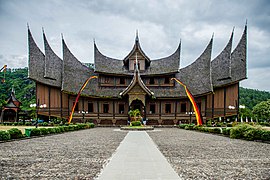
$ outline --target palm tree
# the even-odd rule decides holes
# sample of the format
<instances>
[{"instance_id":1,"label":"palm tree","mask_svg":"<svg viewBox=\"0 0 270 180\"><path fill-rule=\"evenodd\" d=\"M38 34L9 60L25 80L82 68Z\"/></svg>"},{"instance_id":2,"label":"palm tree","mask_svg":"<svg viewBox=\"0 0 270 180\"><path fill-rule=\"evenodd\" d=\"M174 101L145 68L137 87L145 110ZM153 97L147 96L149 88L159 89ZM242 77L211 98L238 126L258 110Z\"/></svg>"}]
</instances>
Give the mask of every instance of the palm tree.
<instances>
[{"instance_id":1,"label":"palm tree","mask_svg":"<svg viewBox=\"0 0 270 180\"><path fill-rule=\"evenodd\" d=\"M136 110L130 110L128 113L131 118L131 121L137 121L141 116L140 110L138 109L134 109Z\"/></svg>"}]
</instances>

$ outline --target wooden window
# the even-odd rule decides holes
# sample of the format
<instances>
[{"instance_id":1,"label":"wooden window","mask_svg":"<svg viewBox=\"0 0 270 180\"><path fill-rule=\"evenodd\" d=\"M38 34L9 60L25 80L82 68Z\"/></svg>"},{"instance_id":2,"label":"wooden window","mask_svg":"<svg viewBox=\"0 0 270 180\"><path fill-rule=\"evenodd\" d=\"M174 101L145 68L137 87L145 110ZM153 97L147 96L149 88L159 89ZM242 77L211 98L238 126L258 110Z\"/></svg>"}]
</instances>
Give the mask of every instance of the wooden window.
<instances>
[{"instance_id":1,"label":"wooden window","mask_svg":"<svg viewBox=\"0 0 270 180\"><path fill-rule=\"evenodd\" d=\"M153 114L155 114L155 110L156 108L155 104L150 104L150 112L148 113Z\"/></svg>"},{"instance_id":2,"label":"wooden window","mask_svg":"<svg viewBox=\"0 0 270 180\"><path fill-rule=\"evenodd\" d=\"M78 102L77 103L75 107L74 111L79 111ZM76 102L73 102L73 107L75 103Z\"/></svg>"},{"instance_id":3,"label":"wooden window","mask_svg":"<svg viewBox=\"0 0 270 180\"><path fill-rule=\"evenodd\" d=\"M124 77L120 77L120 84L125 84L125 78Z\"/></svg>"},{"instance_id":4,"label":"wooden window","mask_svg":"<svg viewBox=\"0 0 270 180\"><path fill-rule=\"evenodd\" d=\"M149 84L155 84L155 80L152 76L149 81Z\"/></svg>"},{"instance_id":5,"label":"wooden window","mask_svg":"<svg viewBox=\"0 0 270 180\"><path fill-rule=\"evenodd\" d=\"M119 104L119 114L124 114L125 107L124 104Z\"/></svg>"},{"instance_id":6,"label":"wooden window","mask_svg":"<svg viewBox=\"0 0 270 180\"><path fill-rule=\"evenodd\" d=\"M109 104L103 104L103 113L109 113Z\"/></svg>"},{"instance_id":7,"label":"wooden window","mask_svg":"<svg viewBox=\"0 0 270 180\"><path fill-rule=\"evenodd\" d=\"M88 110L89 114L90 112L94 112L94 110L93 103L88 103Z\"/></svg>"},{"instance_id":8,"label":"wooden window","mask_svg":"<svg viewBox=\"0 0 270 180\"><path fill-rule=\"evenodd\" d=\"M187 112L187 107L186 103L181 103L181 107L180 112L185 113L183 112Z\"/></svg>"},{"instance_id":9,"label":"wooden window","mask_svg":"<svg viewBox=\"0 0 270 180\"><path fill-rule=\"evenodd\" d=\"M164 84L170 84L170 78L169 77L165 77L164 82Z\"/></svg>"},{"instance_id":10,"label":"wooden window","mask_svg":"<svg viewBox=\"0 0 270 180\"><path fill-rule=\"evenodd\" d=\"M110 78L109 77L105 77L104 79L104 83L109 84L110 82Z\"/></svg>"},{"instance_id":11,"label":"wooden window","mask_svg":"<svg viewBox=\"0 0 270 180\"><path fill-rule=\"evenodd\" d=\"M171 104L165 104L165 113L171 113Z\"/></svg>"}]
</instances>

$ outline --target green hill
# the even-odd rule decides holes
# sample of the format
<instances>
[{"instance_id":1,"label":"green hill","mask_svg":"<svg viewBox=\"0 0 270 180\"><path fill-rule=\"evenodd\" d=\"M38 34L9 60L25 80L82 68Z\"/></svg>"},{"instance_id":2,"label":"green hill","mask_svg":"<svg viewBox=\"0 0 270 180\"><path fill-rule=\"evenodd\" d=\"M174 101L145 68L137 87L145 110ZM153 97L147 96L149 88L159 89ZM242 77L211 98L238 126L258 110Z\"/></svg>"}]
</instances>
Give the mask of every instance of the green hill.
<instances>
[{"instance_id":1,"label":"green hill","mask_svg":"<svg viewBox=\"0 0 270 180\"><path fill-rule=\"evenodd\" d=\"M17 69L7 69L5 75L5 83L1 82L0 87L0 108L5 102L11 92L13 86L15 93L17 99L22 102L21 110L28 110L30 105L30 104L35 103L35 82L27 78L28 76L28 68L19 68ZM4 72L0 72L0 78L3 79L4 77Z\"/></svg>"},{"instance_id":2,"label":"green hill","mask_svg":"<svg viewBox=\"0 0 270 180\"><path fill-rule=\"evenodd\" d=\"M257 104L263 101L270 99L270 92L257 90L253 89L251 89L240 87L240 105L245 105L248 109L252 110L253 107Z\"/></svg>"}]
</instances>

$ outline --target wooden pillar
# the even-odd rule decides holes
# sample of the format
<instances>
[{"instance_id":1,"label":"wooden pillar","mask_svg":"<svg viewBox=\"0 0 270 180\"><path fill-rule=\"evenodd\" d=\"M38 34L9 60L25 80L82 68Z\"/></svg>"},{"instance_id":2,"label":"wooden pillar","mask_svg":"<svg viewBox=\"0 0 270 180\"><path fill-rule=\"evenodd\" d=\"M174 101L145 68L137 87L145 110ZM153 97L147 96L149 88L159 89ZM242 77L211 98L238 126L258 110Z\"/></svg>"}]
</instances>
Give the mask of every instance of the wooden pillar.
<instances>
[{"instance_id":1,"label":"wooden pillar","mask_svg":"<svg viewBox=\"0 0 270 180\"><path fill-rule=\"evenodd\" d=\"M224 120L226 120L226 87L224 87Z\"/></svg>"},{"instance_id":2,"label":"wooden pillar","mask_svg":"<svg viewBox=\"0 0 270 180\"><path fill-rule=\"evenodd\" d=\"M70 100L70 95L68 93L68 117L70 114L69 102Z\"/></svg>"},{"instance_id":3,"label":"wooden pillar","mask_svg":"<svg viewBox=\"0 0 270 180\"><path fill-rule=\"evenodd\" d=\"M97 111L98 115L98 119L99 119L100 113L99 100L97 100L97 109L98 113Z\"/></svg>"},{"instance_id":4,"label":"wooden pillar","mask_svg":"<svg viewBox=\"0 0 270 180\"><path fill-rule=\"evenodd\" d=\"M214 118L214 92L212 95L212 118Z\"/></svg>"},{"instance_id":5,"label":"wooden pillar","mask_svg":"<svg viewBox=\"0 0 270 180\"><path fill-rule=\"evenodd\" d=\"M161 109L162 111L161 104L161 99L159 102L159 119L161 119Z\"/></svg>"},{"instance_id":6,"label":"wooden pillar","mask_svg":"<svg viewBox=\"0 0 270 180\"><path fill-rule=\"evenodd\" d=\"M177 112L177 99L175 102L175 118L176 120Z\"/></svg>"},{"instance_id":7,"label":"wooden pillar","mask_svg":"<svg viewBox=\"0 0 270 180\"><path fill-rule=\"evenodd\" d=\"M62 103L63 99L62 94L63 96L63 94L61 90L60 91L60 116L62 120L63 114L63 109L62 111L63 107L63 101Z\"/></svg>"},{"instance_id":8,"label":"wooden pillar","mask_svg":"<svg viewBox=\"0 0 270 180\"><path fill-rule=\"evenodd\" d=\"M48 109L49 113L48 111L49 116L49 120L50 122L51 108L51 88L49 85L48 90L48 96L49 100L48 105Z\"/></svg>"}]
</instances>

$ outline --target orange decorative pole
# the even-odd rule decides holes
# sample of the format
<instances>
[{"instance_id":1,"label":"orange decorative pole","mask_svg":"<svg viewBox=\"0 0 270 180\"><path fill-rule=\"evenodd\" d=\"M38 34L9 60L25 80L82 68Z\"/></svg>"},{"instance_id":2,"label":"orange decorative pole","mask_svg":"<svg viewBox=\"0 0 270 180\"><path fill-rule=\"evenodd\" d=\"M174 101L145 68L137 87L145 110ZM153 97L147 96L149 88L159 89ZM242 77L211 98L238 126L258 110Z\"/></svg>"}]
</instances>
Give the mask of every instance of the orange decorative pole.
<instances>
[{"instance_id":1,"label":"orange decorative pole","mask_svg":"<svg viewBox=\"0 0 270 180\"><path fill-rule=\"evenodd\" d=\"M81 93L91 79L98 78L97 76L92 76L88 78L82 86L79 91L74 104L71 111L68 121L68 123L69 125L72 120L73 114L77 103L79 99Z\"/></svg>"},{"instance_id":2,"label":"orange decorative pole","mask_svg":"<svg viewBox=\"0 0 270 180\"><path fill-rule=\"evenodd\" d=\"M173 80L174 80L185 88L186 93L193 106L195 112L197 123L197 125L202 125L202 119L200 111L196 102L193 96L186 86L185 84L184 84L179 80L175 78L170 79Z\"/></svg>"}]
</instances>

